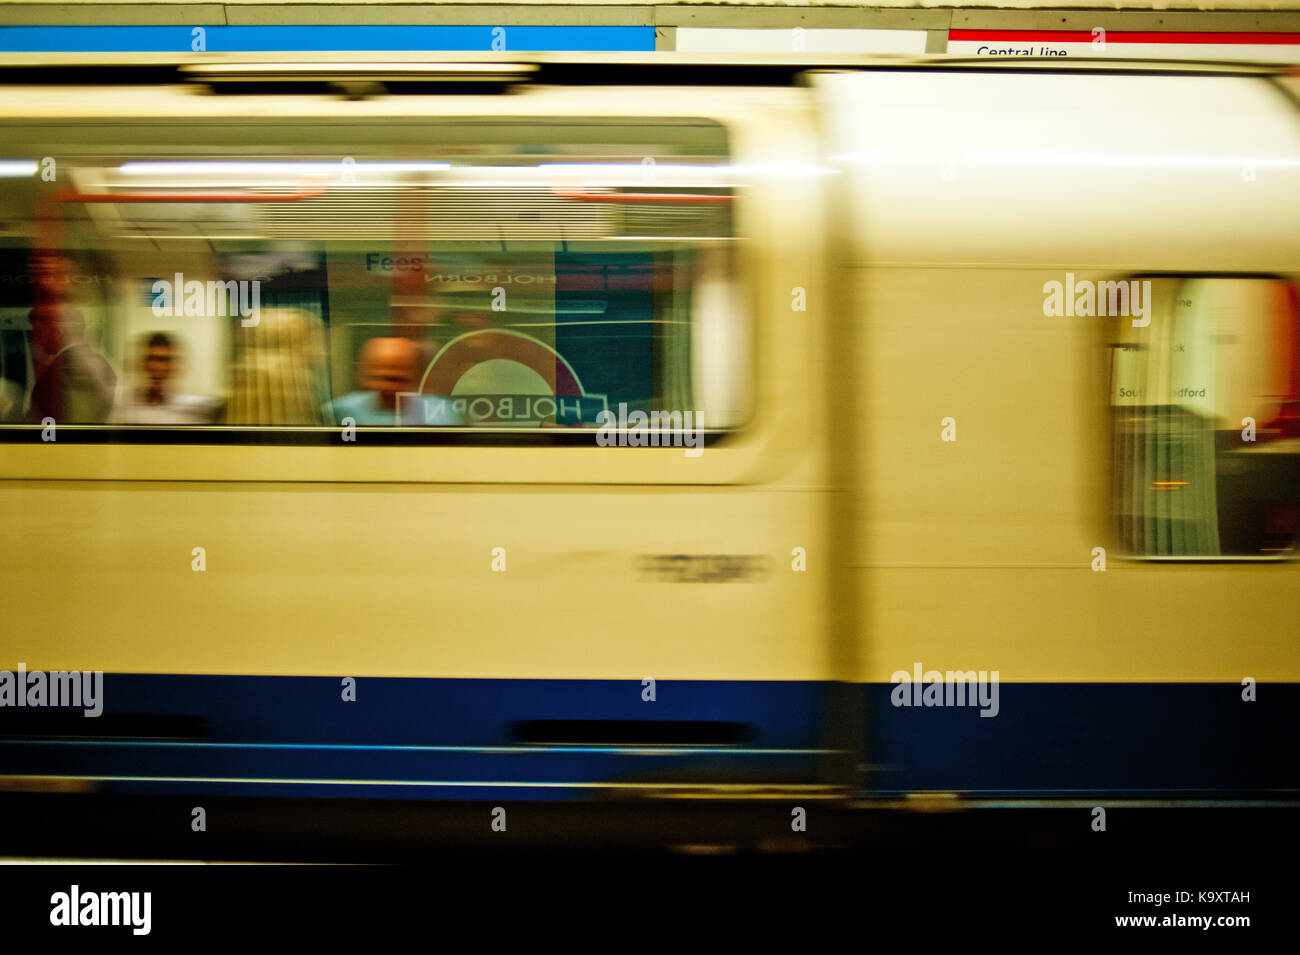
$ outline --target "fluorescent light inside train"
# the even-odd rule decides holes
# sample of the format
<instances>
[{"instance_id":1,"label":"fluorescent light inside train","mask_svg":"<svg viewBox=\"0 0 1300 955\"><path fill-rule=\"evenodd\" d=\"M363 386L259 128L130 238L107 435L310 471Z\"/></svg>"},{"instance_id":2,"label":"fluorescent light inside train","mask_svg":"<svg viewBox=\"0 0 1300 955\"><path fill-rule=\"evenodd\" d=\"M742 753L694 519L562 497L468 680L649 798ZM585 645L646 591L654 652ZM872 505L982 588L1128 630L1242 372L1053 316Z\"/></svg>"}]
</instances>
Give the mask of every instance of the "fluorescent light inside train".
<instances>
[{"instance_id":1,"label":"fluorescent light inside train","mask_svg":"<svg viewBox=\"0 0 1300 955\"><path fill-rule=\"evenodd\" d=\"M38 162L27 160L0 160L0 178L25 178L34 175L38 168Z\"/></svg>"},{"instance_id":2,"label":"fluorescent light inside train","mask_svg":"<svg viewBox=\"0 0 1300 955\"><path fill-rule=\"evenodd\" d=\"M536 168L565 173L575 173L625 176L632 173L638 174L644 170L652 170L672 175L699 174L724 174L735 167L724 164L673 164L652 162L619 164L599 163L541 163Z\"/></svg>"},{"instance_id":3,"label":"fluorescent light inside train","mask_svg":"<svg viewBox=\"0 0 1300 955\"><path fill-rule=\"evenodd\" d=\"M695 165L660 163L600 164L542 163L536 168L569 176L580 176L590 183L594 178L607 177L619 185L633 178L648 181L660 179L699 179L702 185L714 184L708 180L715 180L720 184L727 180L772 174L796 176L823 175L836 174L836 170L812 164L786 163Z\"/></svg>"},{"instance_id":4,"label":"fluorescent light inside train","mask_svg":"<svg viewBox=\"0 0 1300 955\"><path fill-rule=\"evenodd\" d=\"M344 175L348 172L404 173L411 172L440 172L450 170L451 164L444 162L234 162L210 161L180 162L173 161L135 161L122 164L117 171L126 176L145 175L177 176L182 175L254 175L335 176Z\"/></svg>"}]
</instances>

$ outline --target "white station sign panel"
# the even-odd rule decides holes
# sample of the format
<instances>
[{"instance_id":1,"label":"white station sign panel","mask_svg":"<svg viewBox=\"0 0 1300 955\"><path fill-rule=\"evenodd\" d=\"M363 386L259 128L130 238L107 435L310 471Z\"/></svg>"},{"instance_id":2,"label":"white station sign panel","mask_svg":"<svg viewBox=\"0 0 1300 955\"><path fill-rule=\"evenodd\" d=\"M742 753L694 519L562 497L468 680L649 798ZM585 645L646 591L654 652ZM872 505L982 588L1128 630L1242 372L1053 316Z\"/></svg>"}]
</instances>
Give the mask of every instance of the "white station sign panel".
<instances>
[{"instance_id":1,"label":"white station sign panel","mask_svg":"<svg viewBox=\"0 0 1300 955\"><path fill-rule=\"evenodd\" d=\"M793 53L919 53L924 53L926 46L926 30L857 29L687 28L677 28L675 49L680 52Z\"/></svg>"}]
</instances>

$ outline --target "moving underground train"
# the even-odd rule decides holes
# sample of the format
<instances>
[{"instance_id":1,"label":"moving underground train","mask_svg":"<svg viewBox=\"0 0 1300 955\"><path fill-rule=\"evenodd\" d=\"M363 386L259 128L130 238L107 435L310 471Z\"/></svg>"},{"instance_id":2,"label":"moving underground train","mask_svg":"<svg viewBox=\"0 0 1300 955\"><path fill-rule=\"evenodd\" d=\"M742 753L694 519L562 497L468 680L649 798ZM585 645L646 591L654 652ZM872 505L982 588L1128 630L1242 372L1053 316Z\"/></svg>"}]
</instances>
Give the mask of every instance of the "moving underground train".
<instances>
[{"instance_id":1,"label":"moving underground train","mask_svg":"<svg viewBox=\"0 0 1300 955\"><path fill-rule=\"evenodd\" d=\"M199 55L127 68L89 58L12 57L0 71L0 789L120 794L516 801L759 797L853 801L935 796L974 806L1111 798L1221 801L1296 797L1300 724L1300 110L1296 75L1251 65L893 59L743 63L672 57L303 57L295 61Z\"/></svg>"}]
</instances>

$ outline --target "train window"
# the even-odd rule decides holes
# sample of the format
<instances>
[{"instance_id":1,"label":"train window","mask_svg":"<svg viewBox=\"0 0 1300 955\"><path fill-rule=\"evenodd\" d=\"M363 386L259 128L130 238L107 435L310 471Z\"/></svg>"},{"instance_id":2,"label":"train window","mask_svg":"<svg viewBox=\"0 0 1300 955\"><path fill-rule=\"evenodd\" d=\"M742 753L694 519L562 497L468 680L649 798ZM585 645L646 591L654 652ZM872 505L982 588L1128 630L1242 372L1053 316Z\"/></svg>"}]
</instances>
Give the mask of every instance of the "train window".
<instances>
[{"instance_id":1,"label":"train window","mask_svg":"<svg viewBox=\"0 0 1300 955\"><path fill-rule=\"evenodd\" d=\"M691 413L711 431L739 427L748 416L748 329L734 292L733 179L724 127L707 121L450 122L326 129L305 123L9 129L0 176L0 429L11 441L48 421L75 426L70 437L195 441L335 440L349 429L379 428L400 441L474 440L476 433L526 442L548 429L593 430L638 412Z\"/></svg>"},{"instance_id":2,"label":"train window","mask_svg":"<svg viewBox=\"0 0 1300 955\"><path fill-rule=\"evenodd\" d=\"M1282 557L1295 554L1300 500L1300 303L1295 285L1270 277L1154 277L1133 280L1146 285L1148 310L1142 318L1120 319L1110 349L1110 403L1112 414L1112 505L1119 538L1133 556L1168 559Z\"/></svg>"}]
</instances>

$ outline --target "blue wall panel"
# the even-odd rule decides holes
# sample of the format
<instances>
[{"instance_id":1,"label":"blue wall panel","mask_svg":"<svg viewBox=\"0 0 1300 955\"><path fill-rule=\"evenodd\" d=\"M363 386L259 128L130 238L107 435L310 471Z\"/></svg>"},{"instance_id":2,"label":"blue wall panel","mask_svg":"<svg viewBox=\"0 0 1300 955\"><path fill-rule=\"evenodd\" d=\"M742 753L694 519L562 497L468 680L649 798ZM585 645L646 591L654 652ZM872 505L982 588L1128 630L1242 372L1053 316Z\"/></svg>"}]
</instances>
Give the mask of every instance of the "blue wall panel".
<instances>
[{"instance_id":1,"label":"blue wall panel","mask_svg":"<svg viewBox=\"0 0 1300 955\"><path fill-rule=\"evenodd\" d=\"M200 29L205 52L492 51L654 51L654 27L645 26L453 26L417 25L283 25L279 26L42 26L0 27L0 52L192 52Z\"/></svg>"}]
</instances>

